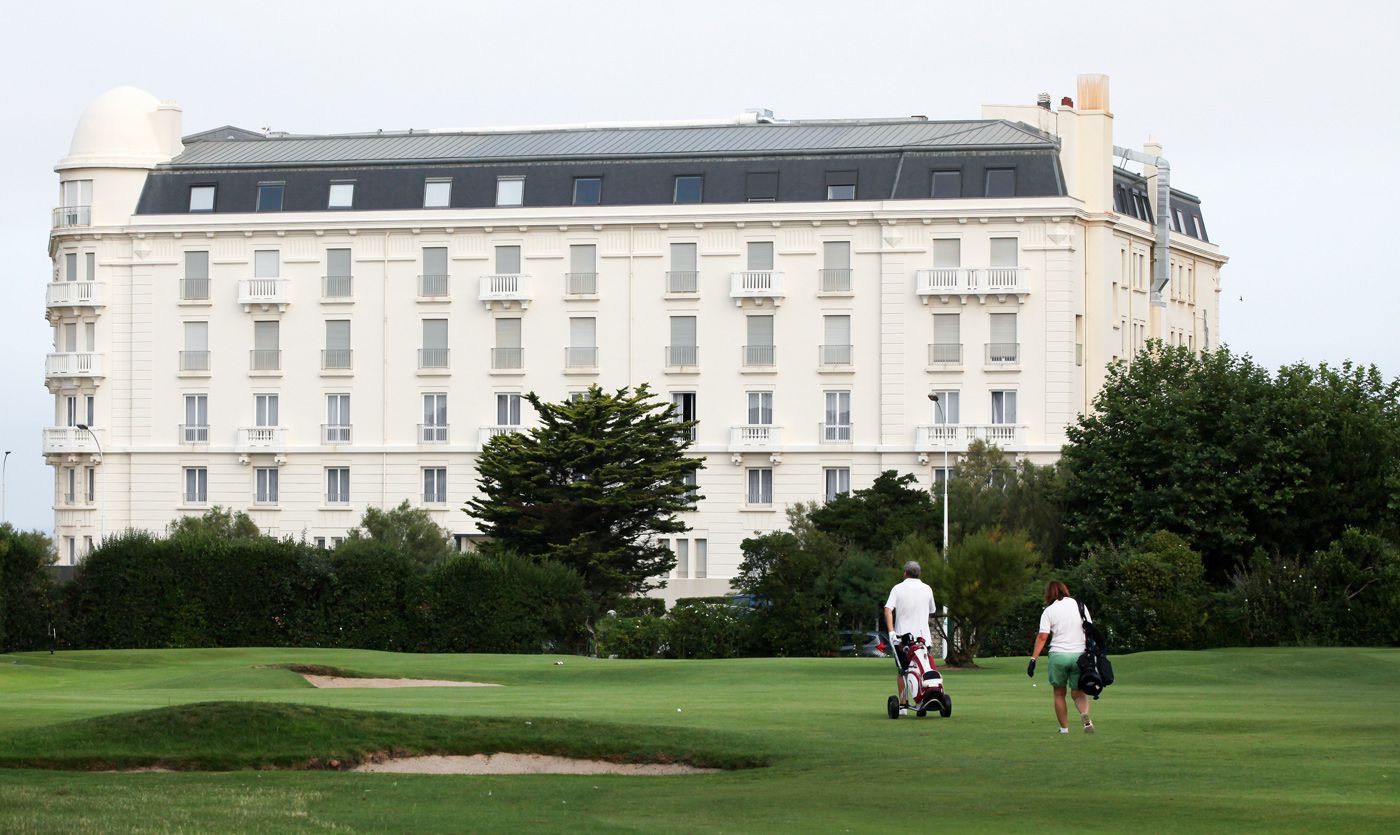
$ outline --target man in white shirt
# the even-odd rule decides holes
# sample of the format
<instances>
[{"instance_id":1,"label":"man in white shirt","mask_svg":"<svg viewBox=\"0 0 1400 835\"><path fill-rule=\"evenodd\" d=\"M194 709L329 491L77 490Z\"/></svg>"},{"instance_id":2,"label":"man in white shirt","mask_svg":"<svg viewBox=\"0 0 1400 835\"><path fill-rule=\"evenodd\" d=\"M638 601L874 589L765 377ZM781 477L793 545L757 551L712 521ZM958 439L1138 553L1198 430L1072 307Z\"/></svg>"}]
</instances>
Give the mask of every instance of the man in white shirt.
<instances>
[{"instance_id":1,"label":"man in white shirt","mask_svg":"<svg viewBox=\"0 0 1400 835\"><path fill-rule=\"evenodd\" d=\"M1082 619L1080 604L1070 596L1068 588L1063 582L1056 580L1047 584L1044 598L1047 605L1040 618L1038 633L1027 670L1028 676L1033 677L1037 658L1048 642L1049 680L1054 692L1054 706L1060 733L1068 733L1066 695L1067 687L1080 714L1085 733L1094 733L1094 726L1089 717L1089 698L1079 688L1078 659L1085 650L1086 643L1083 625L1086 620L1093 623L1085 607Z\"/></svg>"},{"instance_id":2,"label":"man in white shirt","mask_svg":"<svg viewBox=\"0 0 1400 835\"><path fill-rule=\"evenodd\" d=\"M922 637L928 646L932 646L932 637L929 626L929 618L937 612L932 588L920 580L921 568L917 562L911 560L904 565L904 580L892 588L884 607L884 621L889 633L892 651L899 666L899 699L902 706L907 706L908 694L904 694L904 675L908 661L897 648L898 635L911 634L914 641Z\"/></svg>"}]
</instances>

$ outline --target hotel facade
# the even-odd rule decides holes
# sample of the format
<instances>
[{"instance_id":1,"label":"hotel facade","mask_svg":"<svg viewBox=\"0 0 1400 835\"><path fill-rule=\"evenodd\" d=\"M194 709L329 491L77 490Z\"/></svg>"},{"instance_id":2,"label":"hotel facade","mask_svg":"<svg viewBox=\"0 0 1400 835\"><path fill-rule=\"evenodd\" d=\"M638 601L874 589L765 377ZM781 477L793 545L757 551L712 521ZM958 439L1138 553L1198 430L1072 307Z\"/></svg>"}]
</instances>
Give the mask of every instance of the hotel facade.
<instances>
[{"instance_id":1,"label":"hotel facade","mask_svg":"<svg viewBox=\"0 0 1400 835\"><path fill-rule=\"evenodd\" d=\"M423 506L464 546L479 534L461 506L476 492L475 458L488 438L532 425L526 391L550 399L644 383L699 422L691 452L705 460L691 532L670 542L679 557L666 597L723 593L738 567L744 537L786 527L786 506L864 487L885 469L912 472L929 487L973 440L984 439L1018 458L1052 462L1114 362L1155 338L1203 351L1218 343L1221 252L1208 238L1198 198L1176 188L1157 190L1167 171L1162 147L1115 148L1105 77L1080 77L1078 100L986 107L980 120L885 119L784 121L756 110L730 122L292 136L226 127L182 137L180 108L129 87L106 92L83 113L59 172L46 309L55 339L43 373L55 407L42 452L54 469L55 534L61 564L79 561L102 537L127 528L154 529L217 505L248 512L262 530L333 546L370 506Z\"/></svg>"}]
</instances>

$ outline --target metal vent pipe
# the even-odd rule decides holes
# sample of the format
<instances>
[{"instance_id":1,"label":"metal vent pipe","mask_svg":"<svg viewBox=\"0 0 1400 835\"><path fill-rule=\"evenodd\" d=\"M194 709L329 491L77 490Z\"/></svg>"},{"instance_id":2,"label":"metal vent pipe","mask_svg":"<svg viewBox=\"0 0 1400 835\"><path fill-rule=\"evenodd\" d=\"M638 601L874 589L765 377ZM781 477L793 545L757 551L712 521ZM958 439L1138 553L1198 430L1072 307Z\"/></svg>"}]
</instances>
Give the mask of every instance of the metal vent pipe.
<instances>
[{"instance_id":1,"label":"metal vent pipe","mask_svg":"<svg viewBox=\"0 0 1400 835\"><path fill-rule=\"evenodd\" d=\"M1149 301L1153 306L1166 307L1162 295L1169 282L1170 182L1170 164L1165 158L1114 145L1113 150L1115 155L1130 160L1157 167L1157 184L1155 230L1155 240L1153 250L1153 282Z\"/></svg>"}]
</instances>

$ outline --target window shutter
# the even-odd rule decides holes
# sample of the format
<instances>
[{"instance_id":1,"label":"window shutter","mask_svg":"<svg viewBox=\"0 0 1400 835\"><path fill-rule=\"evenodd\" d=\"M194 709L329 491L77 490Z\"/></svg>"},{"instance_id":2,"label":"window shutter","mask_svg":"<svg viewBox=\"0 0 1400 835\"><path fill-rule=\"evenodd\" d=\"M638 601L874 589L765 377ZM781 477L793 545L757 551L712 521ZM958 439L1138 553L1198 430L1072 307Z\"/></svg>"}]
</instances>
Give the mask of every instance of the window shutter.
<instances>
[{"instance_id":1,"label":"window shutter","mask_svg":"<svg viewBox=\"0 0 1400 835\"><path fill-rule=\"evenodd\" d=\"M752 346L769 346L773 345L774 332L772 315L752 315L747 317L747 345Z\"/></svg>"},{"instance_id":2,"label":"window shutter","mask_svg":"<svg viewBox=\"0 0 1400 835\"><path fill-rule=\"evenodd\" d=\"M326 348L333 351L338 350L349 350L351 346L351 324L349 320L328 320L326 324Z\"/></svg>"},{"instance_id":3,"label":"window shutter","mask_svg":"<svg viewBox=\"0 0 1400 835\"><path fill-rule=\"evenodd\" d=\"M934 328L934 343L946 345L960 343L960 314L933 314Z\"/></svg>"},{"instance_id":4,"label":"window shutter","mask_svg":"<svg viewBox=\"0 0 1400 835\"><path fill-rule=\"evenodd\" d=\"M850 269L850 242L844 241L828 241L823 244L824 256L824 269Z\"/></svg>"},{"instance_id":5,"label":"window shutter","mask_svg":"<svg viewBox=\"0 0 1400 835\"><path fill-rule=\"evenodd\" d=\"M831 315L824 317L824 344L831 346L845 346L851 344L850 315Z\"/></svg>"},{"instance_id":6,"label":"window shutter","mask_svg":"<svg viewBox=\"0 0 1400 835\"><path fill-rule=\"evenodd\" d=\"M497 274L519 274L521 270L521 248L517 246L497 246L495 249Z\"/></svg>"},{"instance_id":7,"label":"window shutter","mask_svg":"<svg viewBox=\"0 0 1400 835\"><path fill-rule=\"evenodd\" d=\"M991 325L991 342L998 344L1009 344L1017 342L1017 325L1015 313L999 313L990 315Z\"/></svg>"},{"instance_id":8,"label":"window shutter","mask_svg":"<svg viewBox=\"0 0 1400 835\"><path fill-rule=\"evenodd\" d=\"M351 264L351 249L328 249L327 254L327 275L335 277L346 277L352 275Z\"/></svg>"},{"instance_id":9,"label":"window shutter","mask_svg":"<svg viewBox=\"0 0 1400 835\"><path fill-rule=\"evenodd\" d=\"M205 251L186 251L185 256L185 279L207 279L209 275L209 253Z\"/></svg>"},{"instance_id":10,"label":"window shutter","mask_svg":"<svg viewBox=\"0 0 1400 835\"><path fill-rule=\"evenodd\" d=\"M448 349L448 319L429 319L423 321L423 349Z\"/></svg>"},{"instance_id":11,"label":"window shutter","mask_svg":"<svg viewBox=\"0 0 1400 835\"><path fill-rule=\"evenodd\" d=\"M275 321L258 321L254 323L255 331L254 349L259 350L279 350L279 323Z\"/></svg>"},{"instance_id":12,"label":"window shutter","mask_svg":"<svg viewBox=\"0 0 1400 835\"><path fill-rule=\"evenodd\" d=\"M961 243L960 239L938 239L933 242L933 268L940 269L957 268L961 266L961 259L960 255Z\"/></svg>"},{"instance_id":13,"label":"window shutter","mask_svg":"<svg viewBox=\"0 0 1400 835\"><path fill-rule=\"evenodd\" d=\"M521 347L521 320L517 318L499 318L495 320L496 342L496 347L503 349L517 349Z\"/></svg>"},{"instance_id":14,"label":"window shutter","mask_svg":"<svg viewBox=\"0 0 1400 835\"><path fill-rule=\"evenodd\" d=\"M690 316L672 316L670 320L671 328L671 335L670 346L675 347L696 346L696 317Z\"/></svg>"},{"instance_id":15,"label":"window shutter","mask_svg":"<svg viewBox=\"0 0 1400 835\"><path fill-rule=\"evenodd\" d=\"M774 269L774 248L772 242L749 242L747 246L747 270L752 271L770 271Z\"/></svg>"},{"instance_id":16,"label":"window shutter","mask_svg":"<svg viewBox=\"0 0 1400 835\"><path fill-rule=\"evenodd\" d=\"M1018 238L991 238L990 243L990 267L1018 267Z\"/></svg>"},{"instance_id":17,"label":"window shutter","mask_svg":"<svg viewBox=\"0 0 1400 835\"><path fill-rule=\"evenodd\" d=\"M671 247L671 272L695 272L697 261L697 246L693 243L673 243Z\"/></svg>"},{"instance_id":18,"label":"window shutter","mask_svg":"<svg viewBox=\"0 0 1400 835\"><path fill-rule=\"evenodd\" d=\"M208 351L208 322L185 322L184 327L185 351Z\"/></svg>"},{"instance_id":19,"label":"window shutter","mask_svg":"<svg viewBox=\"0 0 1400 835\"><path fill-rule=\"evenodd\" d=\"M596 273L596 245L570 245L570 273Z\"/></svg>"},{"instance_id":20,"label":"window shutter","mask_svg":"<svg viewBox=\"0 0 1400 835\"><path fill-rule=\"evenodd\" d=\"M596 347L596 318L575 317L570 319L570 346L577 348L587 348Z\"/></svg>"},{"instance_id":21,"label":"window shutter","mask_svg":"<svg viewBox=\"0 0 1400 835\"><path fill-rule=\"evenodd\" d=\"M274 278L279 277L280 268L279 253L274 250L260 250L255 252L254 265L255 269L254 278Z\"/></svg>"}]
</instances>

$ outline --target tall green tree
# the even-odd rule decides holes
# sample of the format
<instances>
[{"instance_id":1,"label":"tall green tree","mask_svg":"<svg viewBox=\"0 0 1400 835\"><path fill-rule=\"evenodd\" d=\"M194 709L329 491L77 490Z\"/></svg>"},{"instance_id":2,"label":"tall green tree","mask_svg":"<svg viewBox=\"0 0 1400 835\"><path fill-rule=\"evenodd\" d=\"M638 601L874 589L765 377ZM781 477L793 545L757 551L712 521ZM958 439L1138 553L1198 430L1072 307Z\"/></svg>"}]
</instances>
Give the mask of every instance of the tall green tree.
<instances>
[{"instance_id":1,"label":"tall green tree","mask_svg":"<svg viewBox=\"0 0 1400 835\"><path fill-rule=\"evenodd\" d=\"M675 555L660 538L690 530L680 516L701 498L685 480L704 465L699 459L686 455L694 421L681 421L674 405L655 400L646 384L609 393L594 385L583 398L552 404L531 393L525 396L538 415L539 425L525 432L500 435L487 442L477 463L481 496L467 502L466 511L477 519L481 530L500 546L529 557L557 560L577 570L598 607L664 583L658 579L675 566Z\"/></svg>"},{"instance_id":2,"label":"tall green tree","mask_svg":"<svg viewBox=\"0 0 1400 835\"><path fill-rule=\"evenodd\" d=\"M948 643L948 662L953 665L972 665L979 652L984 631L995 623L1019 601L1028 581L1040 568L1039 559L1028 539L1023 534L989 531L972 534L950 547L946 559L941 559L932 543L918 537L908 537L896 547L896 557L902 562L913 560L921 563L925 580L934 589L936 601L948 612L949 628L944 636Z\"/></svg>"},{"instance_id":3,"label":"tall green tree","mask_svg":"<svg viewBox=\"0 0 1400 835\"><path fill-rule=\"evenodd\" d=\"M407 499L399 505L387 510L375 507L366 508L359 526L349 531L347 537L351 540L367 540L382 544L407 557L421 567L431 566L451 556L448 532L436 524L428 510L411 506Z\"/></svg>"},{"instance_id":4,"label":"tall green tree","mask_svg":"<svg viewBox=\"0 0 1400 835\"><path fill-rule=\"evenodd\" d=\"M941 529L941 516L937 513L929 492L917 486L915 476L909 473L901 475L892 469L881 473L869 487L840 495L823 505L811 508L809 514L812 525L819 530L857 549L887 557L895 544L910 534L917 533L931 535Z\"/></svg>"},{"instance_id":5,"label":"tall green tree","mask_svg":"<svg viewBox=\"0 0 1400 835\"><path fill-rule=\"evenodd\" d=\"M810 506L799 504L789 509L789 529L746 539L741 544L743 559L732 585L738 590L755 598L759 606L748 616L752 621L750 635L754 653L787 656L830 655L838 650L840 571L849 551L836 538L816 528L810 519Z\"/></svg>"},{"instance_id":6,"label":"tall green tree","mask_svg":"<svg viewBox=\"0 0 1400 835\"><path fill-rule=\"evenodd\" d=\"M171 537L195 535L205 535L221 539L241 539L261 536L260 529L247 513L216 505L200 516L183 516L168 525L168 533Z\"/></svg>"}]
</instances>

